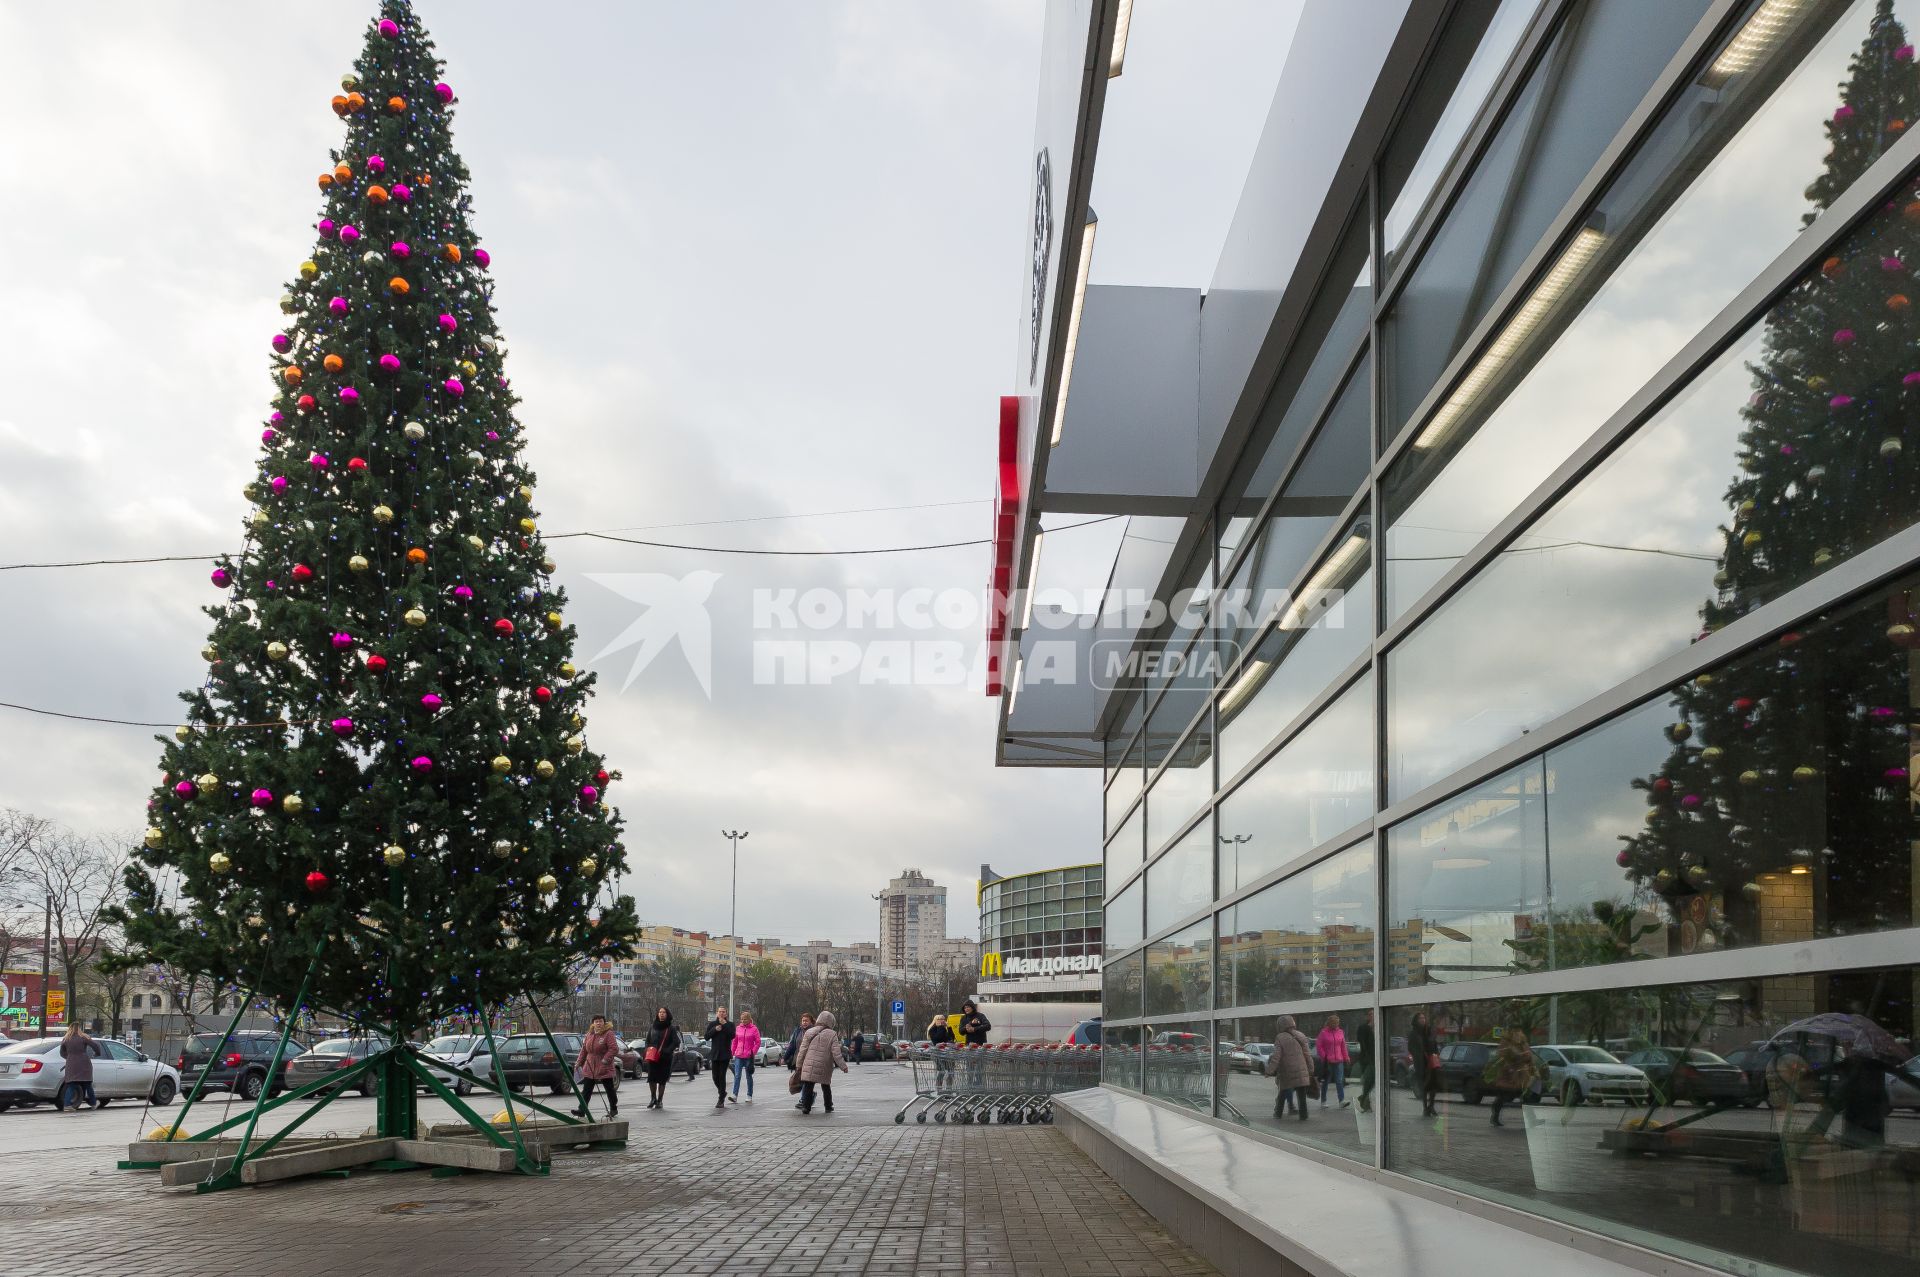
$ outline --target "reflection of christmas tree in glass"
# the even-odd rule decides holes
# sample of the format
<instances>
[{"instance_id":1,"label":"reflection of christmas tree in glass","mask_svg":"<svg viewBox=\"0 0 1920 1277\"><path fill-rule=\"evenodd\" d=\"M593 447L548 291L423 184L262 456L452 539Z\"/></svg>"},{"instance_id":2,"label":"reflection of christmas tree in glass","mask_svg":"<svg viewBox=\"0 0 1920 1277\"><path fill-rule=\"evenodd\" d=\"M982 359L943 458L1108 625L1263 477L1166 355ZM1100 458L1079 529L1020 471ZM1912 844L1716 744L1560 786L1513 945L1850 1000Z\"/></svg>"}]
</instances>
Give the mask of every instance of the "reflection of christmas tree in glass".
<instances>
[{"instance_id":1,"label":"reflection of christmas tree in glass","mask_svg":"<svg viewBox=\"0 0 1920 1277\"><path fill-rule=\"evenodd\" d=\"M1914 827L1908 801L1909 663L1898 649L1913 645L1906 596L1897 596L1888 615L1878 605L1833 614L1674 691L1673 751L1657 775L1634 783L1648 794L1647 825L1618 855L1627 877L1665 900L1682 952L1736 938L1743 943L1802 939L1843 922L1862 929L1905 922L1909 874L1890 872L1893 859L1905 864ZM1912 303L1920 294L1920 192L1909 185L1771 309L1744 430L1716 596L1703 604L1703 637L1911 523L1919 495L1920 437L1906 432L1920 406L1920 328ZM1889 0L1881 0L1830 121L1826 169L1809 187L1809 221L1852 185L1920 114L1920 70Z\"/></svg>"},{"instance_id":2,"label":"reflection of christmas tree in glass","mask_svg":"<svg viewBox=\"0 0 1920 1277\"><path fill-rule=\"evenodd\" d=\"M308 1003L403 1039L432 1020L563 987L572 960L625 952L635 923L630 899L593 913L602 884L623 862L618 818L604 802L611 775L580 734L591 681L570 663L572 638L539 534L491 303L487 256L470 227L466 169L450 143L451 88L406 0L387 1L333 107L347 133L324 175L319 239L283 302L287 330L272 338L276 396L253 484L248 552L215 568L207 685L186 696L188 724L167 744L123 923L137 952L181 970L211 975L290 1008L304 987ZM178 879L178 905L160 888L154 869Z\"/></svg>"}]
</instances>

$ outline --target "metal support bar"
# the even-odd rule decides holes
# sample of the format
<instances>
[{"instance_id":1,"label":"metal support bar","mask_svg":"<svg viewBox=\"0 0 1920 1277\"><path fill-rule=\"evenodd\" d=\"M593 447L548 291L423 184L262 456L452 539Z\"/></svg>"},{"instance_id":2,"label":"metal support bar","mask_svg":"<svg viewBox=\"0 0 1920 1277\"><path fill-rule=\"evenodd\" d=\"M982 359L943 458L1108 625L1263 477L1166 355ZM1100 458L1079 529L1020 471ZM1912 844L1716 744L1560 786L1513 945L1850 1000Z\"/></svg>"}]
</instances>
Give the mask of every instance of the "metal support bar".
<instances>
[{"instance_id":1,"label":"metal support bar","mask_svg":"<svg viewBox=\"0 0 1920 1277\"><path fill-rule=\"evenodd\" d=\"M493 1125L468 1106L410 1052L403 1059L404 1066L422 1081L433 1092L455 1109L470 1127L483 1134L499 1148L512 1147Z\"/></svg>"},{"instance_id":2,"label":"metal support bar","mask_svg":"<svg viewBox=\"0 0 1920 1277\"><path fill-rule=\"evenodd\" d=\"M267 1101L259 1111L263 1114L290 1102L330 1088L343 1087L345 1083L362 1073L380 1057L376 1054L336 1072ZM226 1120L197 1135L189 1137L188 1142L204 1142L219 1133L240 1125L249 1119L244 1114ZM315 1108L325 1107L324 1103Z\"/></svg>"},{"instance_id":3,"label":"metal support bar","mask_svg":"<svg viewBox=\"0 0 1920 1277\"><path fill-rule=\"evenodd\" d=\"M304 1003L312 977L319 964L322 945L317 944L311 961L294 1000L290 1006L260 1094L256 1099L232 1167L228 1173L235 1173L247 1157L264 1103L270 1097L272 1079L278 1074L296 1017Z\"/></svg>"},{"instance_id":4,"label":"metal support bar","mask_svg":"<svg viewBox=\"0 0 1920 1277\"><path fill-rule=\"evenodd\" d=\"M537 1003L528 992L527 1002L557 1059L565 1065L564 1054L560 1049ZM584 1111L587 1106L572 1067L566 1066L564 1071L575 1097L577 1110ZM619 1067L616 1060L616 1072Z\"/></svg>"},{"instance_id":5,"label":"metal support bar","mask_svg":"<svg viewBox=\"0 0 1920 1277\"><path fill-rule=\"evenodd\" d=\"M533 1173L534 1162L519 1131L520 1121L514 1110L514 1102L510 1089L506 1084L502 1054L497 1045L491 1050L490 1058L496 1081L505 1106L513 1133L513 1142L517 1149L516 1158L518 1164L529 1173ZM497 1042L491 1026L491 1018L483 1001L481 1008L483 1029L489 1042Z\"/></svg>"},{"instance_id":6,"label":"metal support bar","mask_svg":"<svg viewBox=\"0 0 1920 1277\"><path fill-rule=\"evenodd\" d=\"M212 1061L210 1057L196 1081L180 1113L171 1125L176 1132L181 1128L188 1114L203 1092L212 1069ZM238 1026L253 998L258 988L249 992L239 1001L234 1014L215 1049L220 1045L224 1045Z\"/></svg>"}]
</instances>

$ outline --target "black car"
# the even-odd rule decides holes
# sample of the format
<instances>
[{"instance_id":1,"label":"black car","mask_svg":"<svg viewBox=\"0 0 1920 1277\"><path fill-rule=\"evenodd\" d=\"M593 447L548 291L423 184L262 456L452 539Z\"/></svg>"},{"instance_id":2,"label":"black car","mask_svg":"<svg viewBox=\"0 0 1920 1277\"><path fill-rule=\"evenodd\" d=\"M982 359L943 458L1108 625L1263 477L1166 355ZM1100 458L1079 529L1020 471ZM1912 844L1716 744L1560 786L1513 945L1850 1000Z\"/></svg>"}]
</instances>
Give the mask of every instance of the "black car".
<instances>
[{"instance_id":1,"label":"black car","mask_svg":"<svg viewBox=\"0 0 1920 1277\"><path fill-rule=\"evenodd\" d=\"M1754 1105L1759 1098L1752 1090L1747 1073L1740 1065L1711 1052L1696 1048L1649 1047L1626 1057L1623 1063L1639 1068L1647 1077L1657 1097L1667 1104L1688 1103L1704 1106Z\"/></svg>"},{"instance_id":2,"label":"black car","mask_svg":"<svg viewBox=\"0 0 1920 1277\"><path fill-rule=\"evenodd\" d=\"M842 1039L843 1054L850 1063L886 1061L896 1059L898 1054L897 1048L892 1039L863 1036L857 1058L852 1037Z\"/></svg>"},{"instance_id":3,"label":"black car","mask_svg":"<svg viewBox=\"0 0 1920 1277\"><path fill-rule=\"evenodd\" d=\"M1437 1089L1442 1092L1456 1092L1469 1104L1478 1104L1488 1091L1483 1079L1487 1067L1498 1049L1494 1043L1461 1041L1447 1044L1440 1049L1441 1065Z\"/></svg>"},{"instance_id":4,"label":"black car","mask_svg":"<svg viewBox=\"0 0 1920 1277\"><path fill-rule=\"evenodd\" d=\"M337 1037L320 1041L307 1051L283 1065L283 1086L295 1088L323 1078L330 1072L347 1069L369 1055L386 1049L390 1044L384 1036L375 1034ZM371 1096L376 1088L376 1080L373 1072L362 1072L352 1084L363 1096ZM341 1088L328 1088L329 1093L337 1093Z\"/></svg>"},{"instance_id":5,"label":"black car","mask_svg":"<svg viewBox=\"0 0 1920 1277\"><path fill-rule=\"evenodd\" d=\"M550 1043L546 1034L521 1034L508 1039L502 1044L498 1057L499 1067L508 1086L516 1090L544 1084L556 1096L571 1092L573 1066L584 1040L579 1033L556 1033ZM557 1044L560 1054L554 1052Z\"/></svg>"},{"instance_id":6,"label":"black car","mask_svg":"<svg viewBox=\"0 0 1920 1277\"><path fill-rule=\"evenodd\" d=\"M289 1040L269 1084L268 1074L280 1036L276 1032L256 1030L237 1030L223 1039L219 1033L201 1033L190 1036L175 1064L181 1075L181 1085L191 1091L205 1072L205 1088L228 1089L249 1100L257 1099L264 1089L276 1094L287 1089L286 1072L288 1063L306 1051L304 1047Z\"/></svg>"},{"instance_id":7,"label":"black car","mask_svg":"<svg viewBox=\"0 0 1920 1277\"><path fill-rule=\"evenodd\" d=\"M673 1061L673 1072L684 1072L690 1081L706 1069L711 1046L703 1040L694 1039L683 1033Z\"/></svg>"}]
</instances>

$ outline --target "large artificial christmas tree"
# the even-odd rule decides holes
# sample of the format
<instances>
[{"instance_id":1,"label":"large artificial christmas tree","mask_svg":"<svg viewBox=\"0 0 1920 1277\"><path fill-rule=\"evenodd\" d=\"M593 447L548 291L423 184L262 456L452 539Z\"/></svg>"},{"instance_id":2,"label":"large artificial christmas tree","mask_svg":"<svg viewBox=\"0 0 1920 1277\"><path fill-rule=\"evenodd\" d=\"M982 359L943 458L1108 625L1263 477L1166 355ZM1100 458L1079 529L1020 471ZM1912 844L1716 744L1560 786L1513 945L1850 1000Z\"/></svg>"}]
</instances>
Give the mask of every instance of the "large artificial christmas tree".
<instances>
[{"instance_id":1,"label":"large artificial christmas tree","mask_svg":"<svg viewBox=\"0 0 1920 1277\"><path fill-rule=\"evenodd\" d=\"M166 747L121 922L139 958L224 980L284 1009L330 1012L398 1044L444 1016L484 1017L510 999L561 990L572 962L626 954L636 925L632 901L600 899L624 859L606 765L581 736L591 679L570 663L573 635L534 516L532 485L492 309L488 257L471 226L467 171L450 143L451 89L407 0L384 0L360 57L331 102L347 133L323 174L318 239L282 302L286 329L271 338L274 399L249 497L246 551L216 566L205 686L185 695L188 720ZM382 1098L381 1133L412 1136L416 1062L403 1044L370 1066Z\"/></svg>"},{"instance_id":2,"label":"large artificial christmas tree","mask_svg":"<svg viewBox=\"0 0 1920 1277\"><path fill-rule=\"evenodd\" d=\"M1829 931L1911 925L1909 865L1916 825L1908 789L1916 681L1909 652L1916 640L1906 593L1836 610L1673 691L1672 752L1657 774L1635 782L1648 798L1646 825L1618 854L1628 878L1662 900L1679 951L1812 937L1814 927ZM1770 310L1749 404L1714 597L1702 605L1704 637L1914 522L1920 502L1920 317L1920 187L1910 181ZM1809 224L1920 118L1920 68L1889 0L1881 0L1826 127L1831 145L1823 172L1809 187Z\"/></svg>"}]
</instances>

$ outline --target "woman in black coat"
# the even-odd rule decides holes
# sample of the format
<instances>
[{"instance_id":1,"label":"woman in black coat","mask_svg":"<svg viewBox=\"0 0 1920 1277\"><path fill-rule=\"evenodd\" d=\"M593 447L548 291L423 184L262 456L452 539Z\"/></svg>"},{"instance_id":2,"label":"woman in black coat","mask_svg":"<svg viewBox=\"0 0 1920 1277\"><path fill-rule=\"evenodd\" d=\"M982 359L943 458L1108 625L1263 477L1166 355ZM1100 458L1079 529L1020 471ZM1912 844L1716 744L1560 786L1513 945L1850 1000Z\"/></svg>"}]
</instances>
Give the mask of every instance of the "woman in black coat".
<instances>
[{"instance_id":1,"label":"woman in black coat","mask_svg":"<svg viewBox=\"0 0 1920 1277\"><path fill-rule=\"evenodd\" d=\"M1436 1116L1434 1105L1439 1081L1439 1070L1435 1066L1440 1048L1438 1041L1430 1027L1427 1012L1421 1009L1415 1012L1407 1037L1407 1045L1411 1060L1411 1073L1414 1089L1421 1099L1423 1116Z\"/></svg>"},{"instance_id":2,"label":"woman in black coat","mask_svg":"<svg viewBox=\"0 0 1920 1277\"><path fill-rule=\"evenodd\" d=\"M652 1057L644 1064L650 1095L648 1108L663 1108L664 1095L673 1070L675 1056L680 1046L680 1035L674 1023L669 1008L663 1005L658 1007L646 1035L643 1054L653 1052Z\"/></svg>"}]
</instances>

